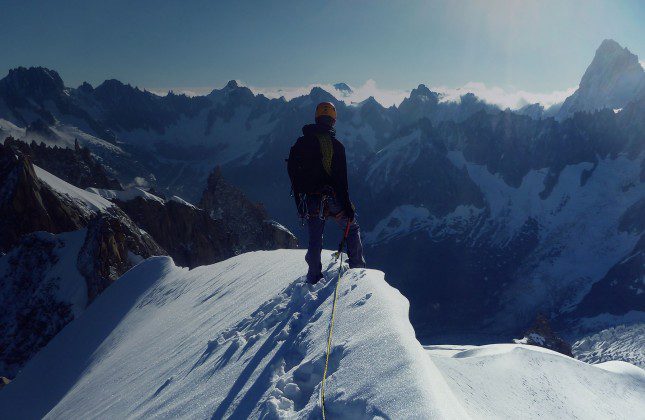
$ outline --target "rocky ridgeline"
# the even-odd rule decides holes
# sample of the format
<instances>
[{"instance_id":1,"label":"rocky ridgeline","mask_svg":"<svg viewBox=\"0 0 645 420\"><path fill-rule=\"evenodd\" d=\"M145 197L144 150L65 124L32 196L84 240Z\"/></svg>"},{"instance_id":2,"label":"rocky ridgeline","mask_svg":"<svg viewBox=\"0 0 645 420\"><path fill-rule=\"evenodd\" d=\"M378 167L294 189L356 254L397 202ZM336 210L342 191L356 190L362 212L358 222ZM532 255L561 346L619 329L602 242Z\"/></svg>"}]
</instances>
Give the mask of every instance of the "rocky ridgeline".
<instances>
[{"instance_id":1,"label":"rocky ridgeline","mask_svg":"<svg viewBox=\"0 0 645 420\"><path fill-rule=\"evenodd\" d=\"M50 147L42 143L33 142L28 143L9 137L4 140L4 145L18 150L23 154L29 156L32 163L44 169L67 182L82 189L90 187L121 190L122 186L117 180L110 177L104 167L94 158L89 149L80 146L77 140L74 149L62 148L58 146Z\"/></svg>"},{"instance_id":2,"label":"rocky ridgeline","mask_svg":"<svg viewBox=\"0 0 645 420\"><path fill-rule=\"evenodd\" d=\"M400 106L385 108L372 98L350 107L319 88L291 100L269 99L233 82L202 97L160 96L111 80L95 88L86 83L77 89L66 87L56 72L42 68L14 69L0 83L2 130L18 135L72 147L75 137L105 163L124 184L141 177L168 196L177 194L195 203L230 233L245 233L232 241L251 241L245 249L263 248L270 232L281 235L279 228L266 233L261 209L242 205L223 186L221 176L209 174L208 169L220 163L224 174L250 197L265 204L269 214L298 228L283 160L303 124L311 121L312 104L326 100L335 103L340 117L336 128L348 151L350 189L365 236L379 241L364 241L370 266L388 272L388 280L410 299L412 321L420 337L448 329L460 332L479 320L478 331L507 337L530 323L538 312L548 313L557 329L569 335L580 320L608 313L620 317L643 308L642 290L643 227L634 221L643 220L642 194L645 177L645 89L639 89L644 74L633 55L613 42L604 42L578 89L558 114L557 105L546 110L534 104L517 112L498 109L466 93L455 103L420 84ZM147 231L182 265L200 264L218 252L201 254L210 237L194 242L195 233L182 237L172 222L154 223L155 217L186 222L190 210L170 210L167 204L147 214L129 215L137 224L153 226ZM527 289L526 278L535 282Z\"/></svg>"},{"instance_id":3,"label":"rocky ridgeline","mask_svg":"<svg viewBox=\"0 0 645 420\"><path fill-rule=\"evenodd\" d=\"M220 261L243 252L297 247L297 241L293 234L276 223L268 220L268 216L262 207L248 200L244 194L222 178L218 168L211 176L199 208L188 203L177 197L164 200L149 193L144 193L140 190L136 196L132 196L131 189L124 194L113 194L112 200L122 209L143 229L154 237L173 258L176 264L191 268Z\"/></svg>"},{"instance_id":4,"label":"rocky ridgeline","mask_svg":"<svg viewBox=\"0 0 645 420\"><path fill-rule=\"evenodd\" d=\"M228 226L229 230L235 232L239 235L240 241L237 246L241 252L257 247L261 249L284 248L297 248L297 240L287 229L269 219L267 212L261 204L251 202L240 190L229 183L223 177L219 166L209 175L206 188L199 203L200 207L208 211L212 219L223 221Z\"/></svg>"},{"instance_id":5,"label":"rocky ridgeline","mask_svg":"<svg viewBox=\"0 0 645 420\"><path fill-rule=\"evenodd\" d=\"M0 238L0 252L4 253L19 243L23 235L37 231L44 231L56 233L80 229L88 224L90 215L72 203L61 199L52 189L38 179L36 175L30 157L9 146L0 146L0 178L2 182L0 189L0 230L2 234Z\"/></svg>"},{"instance_id":6,"label":"rocky ridgeline","mask_svg":"<svg viewBox=\"0 0 645 420\"><path fill-rule=\"evenodd\" d=\"M167 254L147 233L143 232L116 206L100 211L87 208L77 201L57 191L38 177L29 157L16 148L0 145L0 230L3 234L0 238L0 276L3 280L0 292L0 305L3 309L0 321L3 333L0 339L0 374L10 377L69 322L74 318L74 312L85 308L74 308L75 302L64 292L71 278L81 275L84 280L85 296L80 296L80 301L86 306L113 282L133 266L138 259ZM69 237L75 232L76 244Z\"/></svg>"},{"instance_id":7,"label":"rocky ridgeline","mask_svg":"<svg viewBox=\"0 0 645 420\"><path fill-rule=\"evenodd\" d=\"M206 192L207 203L219 206L214 209L202 210L176 197L165 200L138 189L126 190L91 188L85 191L76 188L76 195L65 193L74 186L55 178L55 184L40 179L31 158L36 155L39 163L61 177L78 182L83 186L116 186L106 175L105 171L84 149L64 150L36 145L28 145L9 139L0 148L0 275L4 281L0 290L0 306L5 309L0 317L0 328L5 332L0 339L0 375L13 378L21 367L119 277L143 259L156 255L171 255L179 265L191 267L217 262L242 252L256 250L298 246L295 237L285 229L267 220L266 213L218 175L213 189ZM233 217L236 206L240 217ZM98 174L96 183L91 180L94 174ZM215 213L229 217L212 217ZM100 200L98 205L90 200Z\"/></svg>"},{"instance_id":8,"label":"rocky ridgeline","mask_svg":"<svg viewBox=\"0 0 645 420\"><path fill-rule=\"evenodd\" d=\"M524 338L514 341L519 344L525 344L537 346L545 348L573 357L572 352L572 346L556 334L552 329L546 316L542 314L538 314L532 326L528 329L524 335Z\"/></svg>"}]
</instances>

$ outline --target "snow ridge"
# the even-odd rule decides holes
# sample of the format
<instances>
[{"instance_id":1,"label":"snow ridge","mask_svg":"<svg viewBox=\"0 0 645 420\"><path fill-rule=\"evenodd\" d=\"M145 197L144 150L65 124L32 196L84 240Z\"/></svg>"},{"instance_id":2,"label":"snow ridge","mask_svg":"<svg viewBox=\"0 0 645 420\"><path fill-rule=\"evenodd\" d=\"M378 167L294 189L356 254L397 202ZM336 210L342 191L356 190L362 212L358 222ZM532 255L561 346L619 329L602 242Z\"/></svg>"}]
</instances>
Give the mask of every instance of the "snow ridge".
<instances>
[{"instance_id":1,"label":"snow ridge","mask_svg":"<svg viewBox=\"0 0 645 420\"><path fill-rule=\"evenodd\" d=\"M311 290L304 284L304 251L251 252L217 264L189 270L176 267L168 257L153 257L135 267L97 298L82 317L69 325L36 356L0 398L0 403L12 418L126 417L305 418L319 413L319 392L335 274L339 267L331 262L330 252L325 252L326 283ZM328 376L327 410L330 416L348 415L358 418L388 417L405 418L460 412L459 405L423 351L408 320L408 300L384 281L383 273L371 270L349 270L342 278L339 294L339 309Z\"/></svg>"},{"instance_id":2,"label":"snow ridge","mask_svg":"<svg viewBox=\"0 0 645 420\"><path fill-rule=\"evenodd\" d=\"M100 213L115 205L92 191L86 191L76 187L64 181L34 164L34 169L36 174L39 179L51 187L57 194L64 196L73 201L86 211L89 214Z\"/></svg>"},{"instance_id":3,"label":"snow ridge","mask_svg":"<svg viewBox=\"0 0 645 420\"><path fill-rule=\"evenodd\" d=\"M216 264L189 270L175 266L169 257L152 257L133 268L97 298L81 317L68 325L27 366L14 382L0 393L0 405L8 418L25 418L319 418L319 394L335 277L339 269L328 250L324 252L325 280L312 288L304 283L304 252L297 249L247 253ZM459 418L506 417L539 418L543 411L558 418L597 417L622 413L631 418L645 408L645 372L631 364L607 365L601 369L547 350L521 345L496 345L477 348L422 348L408 319L408 301L385 281L382 271L355 269L346 271L341 280L325 406L330 418ZM593 407L574 397L588 387L583 395L595 398ZM495 391L500 383L511 383L502 395Z\"/></svg>"}]
</instances>

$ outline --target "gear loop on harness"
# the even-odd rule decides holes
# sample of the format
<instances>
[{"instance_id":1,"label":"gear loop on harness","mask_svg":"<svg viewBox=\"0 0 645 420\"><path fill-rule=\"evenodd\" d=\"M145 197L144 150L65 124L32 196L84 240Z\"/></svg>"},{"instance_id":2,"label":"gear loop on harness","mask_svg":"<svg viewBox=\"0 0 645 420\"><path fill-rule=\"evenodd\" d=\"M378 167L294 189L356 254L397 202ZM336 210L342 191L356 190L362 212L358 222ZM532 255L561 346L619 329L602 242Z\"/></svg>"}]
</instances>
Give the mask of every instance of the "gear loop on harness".
<instances>
[{"instance_id":1,"label":"gear loop on harness","mask_svg":"<svg viewBox=\"0 0 645 420\"><path fill-rule=\"evenodd\" d=\"M304 219L310 220L314 216L324 221L331 215L329 209L329 201L336 196L331 188L327 188L320 192L308 194L303 193L299 195L299 205L298 209L304 224ZM320 196L320 201L316 209L310 209L309 206L308 199L312 196Z\"/></svg>"}]
</instances>

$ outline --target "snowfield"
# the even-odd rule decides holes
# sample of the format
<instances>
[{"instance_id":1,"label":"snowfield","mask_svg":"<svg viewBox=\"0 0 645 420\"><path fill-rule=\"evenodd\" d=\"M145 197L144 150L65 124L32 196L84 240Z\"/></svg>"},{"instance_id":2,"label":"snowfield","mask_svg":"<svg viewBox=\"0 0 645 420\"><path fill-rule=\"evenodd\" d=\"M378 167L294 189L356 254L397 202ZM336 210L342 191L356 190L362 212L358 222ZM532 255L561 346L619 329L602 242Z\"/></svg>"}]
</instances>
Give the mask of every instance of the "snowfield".
<instances>
[{"instance_id":1,"label":"snowfield","mask_svg":"<svg viewBox=\"0 0 645 420\"><path fill-rule=\"evenodd\" d=\"M175 266L169 257L152 257L133 268L102 294L79 319L72 322L35 357L9 386L0 391L0 410L6 418L297 418L320 418L319 393L337 264L324 252L325 281L313 288L302 283L305 271L304 250L278 250L244 254L216 264L189 270ZM449 346L421 346L408 319L408 301L385 281L383 273L375 270L348 270L342 277L326 393L327 418L643 418L645 414L645 371L630 364L611 362L593 366L534 346L506 344L479 347Z\"/></svg>"}]
</instances>

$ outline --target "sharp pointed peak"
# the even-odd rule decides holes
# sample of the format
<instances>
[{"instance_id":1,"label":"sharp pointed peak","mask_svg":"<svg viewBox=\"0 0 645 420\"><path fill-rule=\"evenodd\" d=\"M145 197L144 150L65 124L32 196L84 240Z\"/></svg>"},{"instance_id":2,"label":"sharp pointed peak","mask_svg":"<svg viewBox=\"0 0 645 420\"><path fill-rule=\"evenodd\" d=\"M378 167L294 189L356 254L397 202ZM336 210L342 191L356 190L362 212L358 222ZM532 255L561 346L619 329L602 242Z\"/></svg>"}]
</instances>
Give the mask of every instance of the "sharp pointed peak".
<instances>
[{"instance_id":1,"label":"sharp pointed peak","mask_svg":"<svg viewBox=\"0 0 645 420\"><path fill-rule=\"evenodd\" d=\"M358 103L357 105L361 107L367 106L372 107L376 106L379 107L383 108L383 106L376 100L374 96L369 96L368 98Z\"/></svg>"},{"instance_id":2,"label":"sharp pointed peak","mask_svg":"<svg viewBox=\"0 0 645 420\"><path fill-rule=\"evenodd\" d=\"M229 90L236 89L240 87L240 85L237 80L231 80L229 81L228 81L224 88L224 89Z\"/></svg>"},{"instance_id":3,"label":"sharp pointed peak","mask_svg":"<svg viewBox=\"0 0 645 420\"><path fill-rule=\"evenodd\" d=\"M608 51L615 50L622 50L623 48L618 42L612 39L604 39L598 48L598 50L610 50Z\"/></svg>"}]
</instances>

